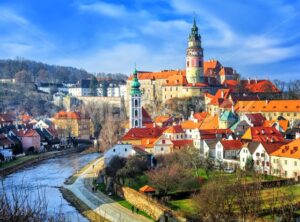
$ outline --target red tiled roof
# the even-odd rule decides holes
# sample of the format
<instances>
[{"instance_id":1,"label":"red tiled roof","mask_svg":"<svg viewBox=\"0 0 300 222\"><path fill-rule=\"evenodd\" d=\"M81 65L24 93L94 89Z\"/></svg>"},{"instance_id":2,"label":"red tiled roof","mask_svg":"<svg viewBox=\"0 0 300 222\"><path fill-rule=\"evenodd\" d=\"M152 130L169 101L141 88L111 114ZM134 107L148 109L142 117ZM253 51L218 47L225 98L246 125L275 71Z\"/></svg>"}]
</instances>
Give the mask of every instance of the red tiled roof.
<instances>
[{"instance_id":1,"label":"red tiled roof","mask_svg":"<svg viewBox=\"0 0 300 222\"><path fill-rule=\"evenodd\" d=\"M294 140L289 143L282 146L278 149L270 154L273 156L276 156L292 158L300 159L300 138L295 140Z\"/></svg>"},{"instance_id":2,"label":"red tiled roof","mask_svg":"<svg viewBox=\"0 0 300 222\"><path fill-rule=\"evenodd\" d=\"M153 123L152 118L151 117L148 113L144 108L143 106L142 108L142 120L143 124L152 123Z\"/></svg>"},{"instance_id":3,"label":"red tiled roof","mask_svg":"<svg viewBox=\"0 0 300 222\"><path fill-rule=\"evenodd\" d=\"M173 144L173 146L178 147L187 146L192 144L193 142L193 140L171 140L171 141Z\"/></svg>"},{"instance_id":4,"label":"red tiled roof","mask_svg":"<svg viewBox=\"0 0 300 222\"><path fill-rule=\"evenodd\" d=\"M231 90L229 89L219 89L216 93L212 99L210 103L215 105L219 105L221 103L226 99L228 99L231 93Z\"/></svg>"},{"instance_id":5,"label":"red tiled roof","mask_svg":"<svg viewBox=\"0 0 300 222\"><path fill-rule=\"evenodd\" d=\"M166 79L171 76L176 75L180 73L182 73L182 75L185 75L185 70L164 70L166 71L154 72L138 72L138 78L139 80L154 79L152 80L159 79ZM132 80L133 76L132 74L128 79L128 80Z\"/></svg>"},{"instance_id":6,"label":"red tiled roof","mask_svg":"<svg viewBox=\"0 0 300 222\"><path fill-rule=\"evenodd\" d=\"M233 75L234 73L234 71L232 67L222 67L219 73L219 75Z\"/></svg>"},{"instance_id":7,"label":"red tiled roof","mask_svg":"<svg viewBox=\"0 0 300 222\"><path fill-rule=\"evenodd\" d=\"M239 140L221 140L220 142L223 146L225 150L234 150L241 149L243 145L243 143Z\"/></svg>"},{"instance_id":8,"label":"red tiled roof","mask_svg":"<svg viewBox=\"0 0 300 222\"><path fill-rule=\"evenodd\" d=\"M184 132L181 126L182 125L174 125L176 126L171 126L164 131L164 133L172 133L170 134L179 133L183 133Z\"/></svg>"},{"instance_id":9,"label":"red tiled roof","mask_svg":"<svg viewBox=\"0 0 300 222\"><path fill-rule=\"evenodd\" d=\"M268 154L270 154L274 152L280 148L282 146L288 143L287 141L282 141L284 142L272 142L274 143L268 142L263 142L261 143Z\"/></svg>"},{"instance_id":10,"label":"red tiled roof","mask_svg":"<svg viewBox=\"0 0 300 222\"><path fill-rule=\"evenodd\" d=\"M163 134L164 128L158 127L154 127L150 128L131 128L122 138L122 140L138 140L148 138L157 138Z\"/></svg>"},{"instance_id":11,"label":"red tiled roof","mask_svg":"<svg viewBox=\"0 0 300 222\"><path fill-rule=\"evenodd\" d=\"M250 127L245 133L244 135L247 134L248 130L250 130L252 141L263 142L272 142L270 141L276 142L280 142L284 141L284 138L280 132L274 127ZM244 137L243 135L242 139ZM246 137L245 139L247 139Z\"/></svg>"},{"instance_id":12,"label":"red tiled roof","mask_svg":"<svg viewBox=\"0 0 300 222\"><path fill-rule=\"evenodd\" d=\"M208 112L197 112L199 113L194 113L193 117L199 121L203 120L204 119L208 116Z\"/></svg>"},{"instance_id":13,"label":"red tiled roof","mask_svg":"<svg viewBox=\"0 0 300 222\"><path fill-rule=\"evenodd\" d=\"M249 114L245 114L246 117L250 120L254 127L255 126L263 126L264 123L266 119L261 113L253 113Z\"/></svg>"},{"instance_id":14,"label":"red tiled roof","mask_svg":"<svg viewBox=\"0 0 300 222\"><path fill-rule=\"evenodd\" d=\"M172 120L172 117L168 116L157 116L156 118L155 116L154 122L157 123L164 123Z\"/></svg>"},{"instance_id":15,"label":"red tiled roof","mask_svg":"<svg viewBox=\"0 0 300 222\"><path fill-rule=\"evenodd\" d=\"M202 141L204 139L215 139L217 134L225 135L232 134L234 133L229 129L207 129L203 130L199 130Z\"/></svg>"},{"instance_id":16,"label":"red tiled roof","mask_svg":"<svg viewBox=\"0 0 300 222\"><path fill-rule=\"evenodd\" d=\"M14 130L15 133L17 137L36 137L40 135L34 130L32 129L28 129L30 130Z\"/></svg>"},{"instance_id":17,"label":"red tiled roof","mask_svg":"<svg viewBox=\"0 0 300 222\"><path fill-rule=\"evenodd\" d=\"M223 84L225 87L231 89L235 92L239 84L246 89L244 90L253 93L264 93L273 92L277 93L281 91L270 81L268 80L242 80L239 82L236 80L225 80Z\"/></svg>"}]
</instances>

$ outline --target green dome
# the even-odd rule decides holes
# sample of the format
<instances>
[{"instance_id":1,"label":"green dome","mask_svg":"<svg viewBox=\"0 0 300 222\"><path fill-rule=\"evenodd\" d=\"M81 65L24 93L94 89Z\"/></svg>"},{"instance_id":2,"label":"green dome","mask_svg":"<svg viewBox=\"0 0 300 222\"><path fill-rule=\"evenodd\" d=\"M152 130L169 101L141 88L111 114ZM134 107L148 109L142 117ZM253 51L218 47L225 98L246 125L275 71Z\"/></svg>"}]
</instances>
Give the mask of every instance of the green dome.
<instances>
[{"instance_id":1,"label":"green dome","mask_svg":"<svg viewBox=\"0 0 300 222\"><path fill-rule=\"evenodd\" d=\"M140 88L140 84L137 77L137 71L135 68L133 75L134 75L131 85L131 93L129 94L133 95L137 94L141 94L141 92L139 88Z\"/></svg>"}]
</instances>

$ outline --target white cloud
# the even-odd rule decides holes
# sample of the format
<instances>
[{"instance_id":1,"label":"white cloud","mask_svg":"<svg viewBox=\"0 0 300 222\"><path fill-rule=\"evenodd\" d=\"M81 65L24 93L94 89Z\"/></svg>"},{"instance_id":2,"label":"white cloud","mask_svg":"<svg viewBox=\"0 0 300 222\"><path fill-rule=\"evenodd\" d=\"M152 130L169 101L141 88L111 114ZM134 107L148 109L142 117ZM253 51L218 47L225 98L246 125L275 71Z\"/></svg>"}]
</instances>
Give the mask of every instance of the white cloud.
<instances>
[{"instance_id":1,"label":"white cloud","mask_svg":"<svg viewBox=\"0 0 300 222\"><path fill-rule=\"evenodd\" d=\"M97 3L87 4L80 4L79 7L81 10L92 11L108 16L115 17L123 17L127 15L128 13L124 5L120 5L107 3L103 2L95 2Z\"/></svg>"},{"instance_id":2,"label":"white cloud","mask_svg":"<svg viewBox=\"0 0 300 222\"><path fill-rule=\"evenodd\" d=\"M13 11L7 8L1 7L0 8L0 22L11 23L12 23L24 26L28 25L29 23L26 19L18 15Z\"/></svg>"}]
</instances>

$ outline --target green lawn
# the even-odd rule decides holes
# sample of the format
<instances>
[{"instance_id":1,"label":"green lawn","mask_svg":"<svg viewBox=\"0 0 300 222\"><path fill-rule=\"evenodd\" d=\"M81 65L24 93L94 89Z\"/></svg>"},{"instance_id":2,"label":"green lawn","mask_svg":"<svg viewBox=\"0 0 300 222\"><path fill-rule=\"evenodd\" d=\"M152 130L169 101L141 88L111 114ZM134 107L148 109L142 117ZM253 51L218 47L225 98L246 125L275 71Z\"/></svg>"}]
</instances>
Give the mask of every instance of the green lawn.
<instances>
[{"instance_id":1,"label":"green lawn","mask_svg":"<svg viewBox=\"0 0 300 222\"><path fill-rule=\"evenodd\" d=\"M5 168L21 164L24 162L28 161L29 160L35 159L39 157L38 155L27 155L29 156L19 157L18 159L3 163L0 166L0 168Z\"/></svg>"},{"instance_id":2,"label":"green lawn","mask_svg":"<svg viewBox=\"0 0 300 222\"><path fill-rule=\"evenodd\" d=\"M108 196L122 206L130 210L132 210L132 207L133 205L129 203L129 202L122 198L118 196L113 194L114 195ZM98 190L107 195L109 194L106 192L106 188L105 184L98 184L97 187ZM154 219L149 215L145 212L140 210L139 211L138 215L139 214L149 219L154 221Z\"/></svg>"},{"instance_id":3,"label":"green lawn","mask_svg":"<svg viewBox=\"0 0 300 222\"><path fill-rule=\"evenodd\" d=\"M168 206L172 209L178 211L180 211L187 214L193 214L195 211L195 207L193 202L192 199L184 199L180 200L176 200L170 201L168 202Z\"/></svg>"}]
</instances>

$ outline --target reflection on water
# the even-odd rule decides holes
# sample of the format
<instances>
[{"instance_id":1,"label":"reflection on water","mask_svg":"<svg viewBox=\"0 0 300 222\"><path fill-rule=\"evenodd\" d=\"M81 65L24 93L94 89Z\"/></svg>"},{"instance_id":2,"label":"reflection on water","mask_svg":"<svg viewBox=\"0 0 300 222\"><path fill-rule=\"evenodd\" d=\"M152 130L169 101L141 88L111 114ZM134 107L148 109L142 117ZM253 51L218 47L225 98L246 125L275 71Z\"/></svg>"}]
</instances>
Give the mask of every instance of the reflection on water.
<instances>
[{"instance_id":1,"label":"reflection on water","mask_svg":"<svg viewBox=\"0 0 300 222\"><path fill-rule=\"evenodd\" d=\"M89 162L99 156L97 153L82 155L74 153L76 154L69 154L71 155L59 157L47 160L33 166L27 167L12 174L6 177L3 182L5 190L8 191L12 190L13 188L24 189L24 187L29 190L33 197L37 195L37 193L42 191L45 194L48 205L48 212L51 214L60 210L68 217L69 221L89 221L83 217L77 212L75 208L70 205L62 196L58 188L58 187L63 185L65 179L72 175L75 171L81 168Z\"/></svg>"}]
</instances>

